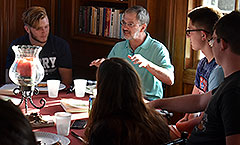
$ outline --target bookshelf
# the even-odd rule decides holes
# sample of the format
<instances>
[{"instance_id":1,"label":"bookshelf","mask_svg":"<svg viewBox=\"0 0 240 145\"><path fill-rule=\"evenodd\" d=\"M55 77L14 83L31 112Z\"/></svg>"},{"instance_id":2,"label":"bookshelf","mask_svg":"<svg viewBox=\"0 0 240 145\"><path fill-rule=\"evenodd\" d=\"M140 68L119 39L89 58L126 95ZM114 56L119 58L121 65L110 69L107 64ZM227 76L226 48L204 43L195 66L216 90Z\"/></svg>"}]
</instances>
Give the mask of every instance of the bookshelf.
<instances>
[{"instance_id":1,"label":"bookshelf","mask_svg":"<svg viewBox=\"0 0 240 145\"><path fill-rule=\"evenodd\" d=\"M87 43L89 42L94 43L113 46L115 43L122 40L121 37L121 29L119 18L120 20L120 16L114 16L114 20L110 17L115 24L119 24L117 26L112 24L111 29L110 31L110 25L108 29L109 32L104 33L103 27L101 30L102 25L107 25L102 23L99 19L104 19L101 21L105 21L105 18L100 17L100 8L102 12L103 10L104 9L111 9L112 15L113 17L114 12L117 11L117 13L121 14L124 10L131 6L133 2L133 0L73 0L72 5L72 18L71 35L72 39L83 41ZM94 16L92 14L94 11L95 17L96 20L93 19ZM113 32L113 30L115 30L118 32ZM80 27L84 27L81 30ZM117 23L115 20L118 20Z\"/></svg>"}]
</instances>

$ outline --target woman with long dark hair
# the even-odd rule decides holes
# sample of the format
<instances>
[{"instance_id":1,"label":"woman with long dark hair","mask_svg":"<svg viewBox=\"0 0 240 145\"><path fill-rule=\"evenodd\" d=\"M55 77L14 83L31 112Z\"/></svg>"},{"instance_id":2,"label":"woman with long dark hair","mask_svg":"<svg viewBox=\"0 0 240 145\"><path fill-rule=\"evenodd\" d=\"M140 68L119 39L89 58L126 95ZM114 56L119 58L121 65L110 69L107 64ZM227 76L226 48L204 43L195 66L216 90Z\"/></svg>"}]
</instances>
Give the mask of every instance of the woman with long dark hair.
<instances>
[{"instance_id":1,"label":"woman with long dark hair","mask_svg":"<svg viewBox=\"0 0 240 145\"><path fill-rule=\"evenodd\" d=\"M101 144L108 145L147 145L145 144L153 145L157 145L161 144L170 140L169 129L166 123L161 115L153 109L148 107L143 100L143 96L140 78L135 70L132 65L123 59L119 58L111 58L105 60L100 66L97 71L97 95L95 100L93 104L85 134L88 140L91 145Z\"/></svg>"},{"instance_id":2,"label":"woman with long dark hair","mask_svg":"<svg viewBox=\"0 0 240 145\"><path fill-rule=\"evenodd\" d=\"M25 117L21 110L11 102L7 101L2 101L4 100L0 99L0 112L1 116L0 123L0 145L37 145L36 139L32 130L32 128L29 122Z\"/></svg>"}]
</instances>

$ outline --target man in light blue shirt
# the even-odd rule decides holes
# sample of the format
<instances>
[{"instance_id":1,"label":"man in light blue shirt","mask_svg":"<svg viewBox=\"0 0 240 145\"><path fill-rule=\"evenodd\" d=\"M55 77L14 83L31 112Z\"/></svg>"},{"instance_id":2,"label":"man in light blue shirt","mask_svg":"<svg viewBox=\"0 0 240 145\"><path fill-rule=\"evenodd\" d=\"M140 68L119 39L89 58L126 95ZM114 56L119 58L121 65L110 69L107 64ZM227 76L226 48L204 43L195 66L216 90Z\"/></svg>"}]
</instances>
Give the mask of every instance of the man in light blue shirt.
<instances>
[{"instance_id":1,"label":"man in light blue shirt","mask_svg":"<svg viewBox=\"0 0 240 145\"><path fill-rule=\"evenodd\" d=\"M134 66L140 77L143 85L144 95L145 93L145 99L150 100L154 100L163 97L163 93L162 82L168 85L173 85L174 81L174 68L170 61L169 53L167 49L163 44L156 40L151 38L149 34L145 31L149 22L149 15L146 9L140 6L134 6L127 9L124 13L123 18L121 22L122 26L122 30L126 41L118 42L113 48L107 58L114 57L119 57L124 58L130 62ZM90 66L94 65L98 67L105 59L98 59L93 61Z\"/></svg>"}]
</instances>

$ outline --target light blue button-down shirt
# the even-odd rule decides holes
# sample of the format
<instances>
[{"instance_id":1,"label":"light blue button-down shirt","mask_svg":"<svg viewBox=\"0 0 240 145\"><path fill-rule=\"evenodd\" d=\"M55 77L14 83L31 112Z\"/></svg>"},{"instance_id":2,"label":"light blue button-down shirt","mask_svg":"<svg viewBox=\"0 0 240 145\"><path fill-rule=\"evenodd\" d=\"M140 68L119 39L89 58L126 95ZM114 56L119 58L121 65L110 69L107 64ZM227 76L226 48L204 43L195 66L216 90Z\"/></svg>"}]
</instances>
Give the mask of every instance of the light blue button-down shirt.
<instances>
[{"instance_id":1,"label":"light blue button-down shirt","mask_svg":"<svg viewBox=\"0 0 240 145\"><path fill-rule=\"evenodd\" d=\"M146 32L147 36L143 44L136 48L134 52L133 51L130 46L129 41L130 40L127 40L117 43L112 49L108 56L108 58L114 57L118 57L123 58L129 61L134 67L138 73L141 79L143 87L144 93L148 99L152 100L156 99L161 98L163 97L163 93L162 82L160 81L147 70L147 69L143 68L139 68L138 64L133 64L131 60L128 57L128 55L140 54L146 59L159 66L174 72L174 68L170 61L169 53L167 49L163 44L156 40L151 38L148 32L147 34Z\"/></svg>"}]
</instances>

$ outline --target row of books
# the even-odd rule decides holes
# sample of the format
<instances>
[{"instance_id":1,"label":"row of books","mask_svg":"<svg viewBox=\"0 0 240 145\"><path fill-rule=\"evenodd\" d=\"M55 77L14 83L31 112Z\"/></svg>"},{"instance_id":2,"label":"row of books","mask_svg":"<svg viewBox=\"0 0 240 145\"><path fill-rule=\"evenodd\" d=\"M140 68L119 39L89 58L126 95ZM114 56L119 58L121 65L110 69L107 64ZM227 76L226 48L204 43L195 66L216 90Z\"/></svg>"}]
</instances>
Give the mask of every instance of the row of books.
<instances>
[{"instance_id":1,"label":"row of books","mask_svg":"<svg viewBox=\"0 0 240 145\"><path fill-rule=\"evenodd\" d=\"M122 39L123 37L122 31L121 30L121 26L120 21L121 23L123 13L122 12L123 10L106 7L102 7L84 6L80 6L79 13L79 32L82 33L90 34L100 36L113 38Z\"/></svg>"}]
</instances>

